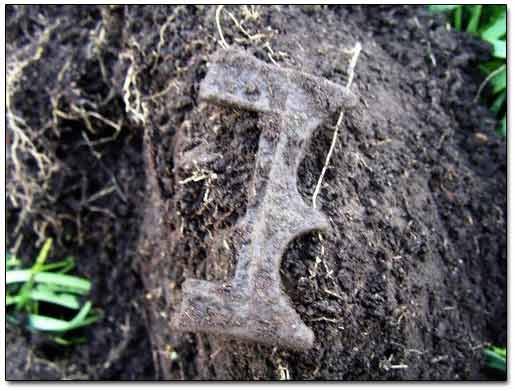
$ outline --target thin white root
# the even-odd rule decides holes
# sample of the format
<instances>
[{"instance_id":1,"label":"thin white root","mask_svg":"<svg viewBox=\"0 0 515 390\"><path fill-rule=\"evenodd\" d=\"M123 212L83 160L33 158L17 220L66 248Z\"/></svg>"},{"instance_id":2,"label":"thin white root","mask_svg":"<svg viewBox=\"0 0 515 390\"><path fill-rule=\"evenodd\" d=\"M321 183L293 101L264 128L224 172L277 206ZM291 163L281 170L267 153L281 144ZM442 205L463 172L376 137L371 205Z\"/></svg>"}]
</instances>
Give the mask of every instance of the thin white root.
<instances>
[{"instance_id":1,"label":"thin white root","mask_svg":"<svg viewBox=\"0 0 515 390\"><path fill-rule=\"evenodd\" d=\"M349 77L347 82L346 89L349 89L352 83L354 76L354 70L360 53L362 49L361 43L357 42L352 50L352 55L348 68L348 77Z\"/></svg>"},{"instance_id":2,"label":"thin white root","mask_svg":"<svg viewBox=\"0 0 515 390\"><path fill-rule=\"evenodd\" d=\"M287 381L291 379L288 367L286 366L284 366L280 363L278 367L279 375L279 380L283 381Z\"/></svg>"},{"instance_id":3,"label":"thin white root","mask_svg":"<svg viewBox=\"0 0 515 390\"><path fill-rule=\"evenodd\" d=\"M5 105L6 133L12 142L6 146L10 155L7 162L8 167L12 166L12 172L9 176L9 180L5 183L6 189L6 197L12 202L13 206L21 208L16 225L13 230L13 235L18 237L21 229L29 215L38 214L39 210L34 205L34 198L41 196L50 198L47 189L49 180L53 173L60 169L53 153L45 148L39 140L42 130L38 134L25 120L22 113L16 113L13 104L12 99L18 85L24 82L23 77L24 69L29 65L38 63L42 58L53 31L58 27L60 19L45 29L34 44L28 45L26 49L6 64L6 84ZM36 163L36 170L28 170L25 160L31 156ZM38 228L33 230L38 234Z\"/></svg>"},{"instance_id":4,"label":"thin white root","mask_svg":"<svg viewBox=\"0 0 515 390\"><path fill-rule=\"evenodd\" d=\"M260 33L258 33L254 35L250 34L243 26L241 22L239 22L236 18L230 11L226 11L226 12L232 20L233 22L236 26L250 41L254 41L259 40L266 36L266 34Z\"/></svg>"},{"instance_id":5,"label":"thin white root","mask_svg":"<svg viewBox=\"0 0 515 390\"><path fill-rule=\"evenodd\" d=\"M225 49L227 49L229 46L225 40L223 34L220 22L220 15L224 5L219 5L216 11L216 23L219 35L220 35L220 42L221 46Z\"/></svg>"},{"instance_id":6,"label":"thin white root","mask_svg":"<svg viewBox=\"0 0 515 390\"><path fill-rule=\"evenodd\" d=\"M273 49L271 48L270 43L268 40L264 45L263 47L267 49L269 58L273 64L278 66L277 62L275 61L273 57L274 53Z\"/></svg>"},{"instance_id":7,"label":"thin white root","mask_svg":"<svg viewBox=\"0 0 515 390\"><path fill-rule=\"evenodd\" d=\"M254 5L250 5L250 9L249 6L245 5L244 7L243 5L243 11L244 19L245 21L249 20L254 21L258 20L260 16L259 12L256 10Z\"/></svg>"},{"instance_id":8,"label":"thin white root","mask_svg":"<svg viewBox=\"0 0 515 390\"><path fill-rule=\"evenodd\" d=\"M316 200L322 184L323 178L328 167L330 159L334 149L336 142L340 125L343 118L343 110L342 110L337 121L334 132L330 148L326 157L325 163L320 176L317 183L312 199L313 208L316 208ZM348 68L348 74L349 76L346 87L347 91L349 89L352 83L354 76L354 70L360 53L362 49L361 43L357 42L352 50L348 51L352 56Z\"/></svg>"},{"instance_id":9,"label":"thin white root","mask_svg":"<svg viewBox=\"0 0 515 390\"><path fill-rule=\"evenodd\" d=\"M312 200L313 208L316 208L316 200L319 192L321 188L322 181L329 164L330 159L334 149L336 142L340 125L343 118L343 110L342 110L337 121L333 135L332 142L323 167L314 192Z\"/></svg>"},{"instance_id":10,"label":"thin white root","mask_svg":"<svg viewBox=\"0 0 515 390\"><path fill-rule=\"evenodd\" d=\"M498 68L490 73L480 85L480 86L474 99L474 102L477 102L479 98L481 93L491 79L501 72L507 67L504 63L503 65Z\"/></svg>"},{"instance_id":11,"label":"thin white root","mask_svg":"<svg viewBox=\"0 0 515 390\"><path fill-rule=\"evenodd\" d=\"M123 87L123 97L125 105L126 112L139 124L145 124L147 115L145 104L141 102L141 96L139 92L136 87L136 78L137 74L134 70L133 64L131 58L131 65L129 66Z\"/></svg>"}]
</instances>

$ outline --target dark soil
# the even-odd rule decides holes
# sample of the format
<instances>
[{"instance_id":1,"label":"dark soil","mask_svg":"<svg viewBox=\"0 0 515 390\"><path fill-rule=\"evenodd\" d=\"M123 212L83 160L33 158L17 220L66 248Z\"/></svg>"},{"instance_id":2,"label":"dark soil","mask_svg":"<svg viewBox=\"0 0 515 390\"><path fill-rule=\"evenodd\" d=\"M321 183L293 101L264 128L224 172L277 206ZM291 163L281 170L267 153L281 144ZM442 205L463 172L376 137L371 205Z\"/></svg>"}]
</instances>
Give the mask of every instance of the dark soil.
<instances>
[{"instance_id":1,"label":"dark soil","mask_svg":"<svg viewBox=\"0 0 515 390\"><path fill-rule=\"evenodd\" d=\"M182 298L181 285L186 278L228 282L233 277L236 255L231 229L245 213L260 134L257 114L198 101L199 84L206 74L208 57L219 47L215 6L55 6L7 6L6 21L9 111L26 122L14 121L32 140L35 150L49 156L42 165L8 122L7 199L8 248L24 259L33 259L45 237L56 238L55 259L72 254L78 261L78 273L93 278L93 300L104 312L104 319L87 330L88 344L61 349L40 338L10 329L7 342L8 379L78 378L101 379L256 379L431 380L492 379L492 373L485 370L482 350L486 344L507 345L506 286L506 142L494 133L495 122L485 106L473 101L482 79L476 65L489 57L489 47L468 35L447 30L443 16L428 15L424 7L258 6L259 17L241 6L226 7L251 35L261 34L252 40L222 11L221 27L227 43L241 46L261 60L296 69L345 85L347 78L348 50L359 41L363 45L351 90L359 97L359 106L346 112L317 203L332 225L325 234L313 232L292 241L282 260L281 274L284 290L302 319L315 333L315 347L303 353L208 335L175 332L169 326ZM338 112L316 130L298 172L298 190L308 206L325 161Z\"/></svg>"}]
</instances>

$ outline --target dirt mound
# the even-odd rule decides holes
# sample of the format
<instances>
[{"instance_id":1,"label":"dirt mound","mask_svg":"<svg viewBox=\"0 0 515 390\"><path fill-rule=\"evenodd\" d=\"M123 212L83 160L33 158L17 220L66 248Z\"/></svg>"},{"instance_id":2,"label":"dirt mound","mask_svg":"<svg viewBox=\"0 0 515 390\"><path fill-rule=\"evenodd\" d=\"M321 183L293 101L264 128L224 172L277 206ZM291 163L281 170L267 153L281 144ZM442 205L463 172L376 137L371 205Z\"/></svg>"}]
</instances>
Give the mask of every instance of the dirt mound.
<instances>
[{"instance_id":1,"label":"dirt mound","mask_svg":"<svg viewBox=\"0 0 515 390\"><path fill-rule=\"evenodd\" d=\"M81 273L93 278L96 304L106 311L105 321L90 328L90 342L58 358L58 377L201 379L483 379L482 349L485 343L506 344L506 142L495 135L493 117L474 98L481 79L474 64L489 56L489 49L467 35L448 31L442 17L429 16L423 7L229 6L217 11L215 6L7 7L8 114L8 149L16 151L8 156L8 245L26 259L36 253L31 243L50 235L60 239L58 254L75 254ZM182 298L181 285L186 278L228 282L233 277L238 245L230 231L245 214L261 134L257 114L198 101L199 85L206 75L208 59L222 41L244 48L261 61L302 71L344 86L348 80L349 51L359 41L362 46L351 89L360 98L357 108L345 112L334 152L316 203L329 220L332 227L322 235L314 231L291 242L282 260L282 284L295 310L316 335L313 349L298 353L209 335L173 332L170 324ZM309 206L330 145L338 112L314 132L298 171L297 190ZM32 370L19 364L16 377L36 377L49 369ZM34 342L28 350L54 361L56 356Z\"/></svg>"}]
</instances>

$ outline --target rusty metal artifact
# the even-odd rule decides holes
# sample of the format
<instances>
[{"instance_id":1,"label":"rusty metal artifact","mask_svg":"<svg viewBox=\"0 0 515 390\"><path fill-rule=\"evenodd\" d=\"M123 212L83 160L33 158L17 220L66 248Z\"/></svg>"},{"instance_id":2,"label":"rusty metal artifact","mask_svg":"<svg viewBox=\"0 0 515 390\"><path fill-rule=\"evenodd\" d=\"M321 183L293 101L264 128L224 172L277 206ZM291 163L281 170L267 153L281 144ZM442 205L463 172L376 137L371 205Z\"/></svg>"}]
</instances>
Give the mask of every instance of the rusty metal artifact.
<instances>
[{"instance_id":1,"label":"rusty metal artifact","mask_svg":"<svg viewBox=\"0 0 515 390\"><path fill-rule=\"evenodd\" d=\"M287 296L282 290L279 270L281 259L289 243L298 236L316 230L323 230L329 227L328 219L319 211L306 205L297 189L297 170L314 130L331 114L340 109L354 106L358 100L348 90L330 81L297 71L267 64L239 49L218 50L211 58L207 74L200 87L199 98L217 105L234 107L258 113L261 132L253 179L249 185L247 213L233 228L232 238L238 242L237 264L234 278L226 283L189 279L182 284L183 300L173 320L173 328L177 330L208 333L303 351L312 347L314 339L313 331L305 325L291 305Z\"/></svg>"}]
</instances>

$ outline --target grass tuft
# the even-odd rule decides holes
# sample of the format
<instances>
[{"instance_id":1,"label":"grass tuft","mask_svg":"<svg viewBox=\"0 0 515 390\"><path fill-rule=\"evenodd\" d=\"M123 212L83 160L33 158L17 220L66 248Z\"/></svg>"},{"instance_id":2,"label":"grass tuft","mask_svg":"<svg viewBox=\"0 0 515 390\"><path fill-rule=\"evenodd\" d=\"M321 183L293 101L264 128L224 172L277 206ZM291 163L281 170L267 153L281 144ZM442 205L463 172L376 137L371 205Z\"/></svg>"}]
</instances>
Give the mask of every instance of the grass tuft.
<instances>
[{"instance_id":1,"label":"grass tuft","mask_svg":"<svg viewBox=\"0 0 515 390\"><path fill-rule=\"evenodd\" d=\"M40 252L33 266L29 269L20 269L22 261L11 255L7 254L6 265L6 292L7 320L12 324L25 327L34 332L45 332L52 339L58 343L66 345L73 344L74 340L68 338L66 333L73 330L87 326L99 320L101 316L98 312L92 309L92 303L88 300L81 306L81 301L90 293L91 285L90 280L66 274L75 266L74 260L70 257L64 260L50 263L46 262L52 246L52 239L47 239ZM72 319L56 318L52 315L41 311L41 303L48 304L58 309L62 308L73 311L74 315Z\"/></svg>"}]
</instances>

